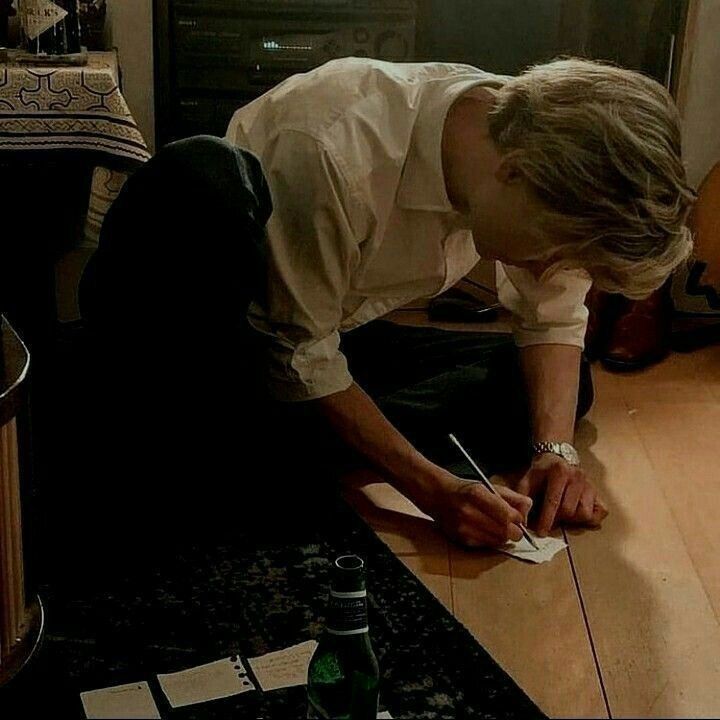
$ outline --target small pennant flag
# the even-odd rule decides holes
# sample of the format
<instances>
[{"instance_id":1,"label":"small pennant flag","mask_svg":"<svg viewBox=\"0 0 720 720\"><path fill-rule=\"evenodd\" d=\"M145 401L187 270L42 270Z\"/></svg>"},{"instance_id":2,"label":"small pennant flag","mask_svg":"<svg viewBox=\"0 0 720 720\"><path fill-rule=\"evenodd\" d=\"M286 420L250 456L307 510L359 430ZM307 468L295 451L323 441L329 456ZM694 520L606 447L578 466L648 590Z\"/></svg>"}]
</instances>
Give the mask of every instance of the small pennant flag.
<instances>
[{"instance_id":1,"label":"small pennant flag","mask_svg":"<svg viewBox=\"0 0 720 720\"><path fill-rule=\"evenodd\" d=\"M31 40L35 39L44 32L54 26L68 15L67 11L50 0L22 0L20 8L21 22L24 31L27 37Z\"/></svg>"}]
</instances>

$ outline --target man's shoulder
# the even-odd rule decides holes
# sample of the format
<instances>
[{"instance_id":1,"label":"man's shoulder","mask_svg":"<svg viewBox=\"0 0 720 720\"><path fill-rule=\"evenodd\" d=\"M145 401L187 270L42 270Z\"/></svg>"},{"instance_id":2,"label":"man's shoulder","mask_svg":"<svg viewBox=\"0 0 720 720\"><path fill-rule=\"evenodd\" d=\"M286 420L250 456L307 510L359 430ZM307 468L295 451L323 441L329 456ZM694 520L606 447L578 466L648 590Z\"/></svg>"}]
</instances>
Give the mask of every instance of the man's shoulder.
<instances>
[{"instance_id":1,"label":"man's shoulder","mask_svg":"<svg viewBox=\"0 0 720 720\"><path fill-rule=\"evenodd\" d=\"M383 113L392 113L395 118L399 113L412 114L418 107L423 91L440 84L462 81L474 76L480 78L486 75L483 71L468 65L453 63L395 63L367 58L350 57L330 61L310 72L294 75L236 113L233 122L248 132L253 129L262 132L280 129L292 129L306 132L320 139L339 122L383 122Z\"/></svg>"},{"instance_id":2,"label":"man's shoulder","mask_svg":"<svg viewBox=\"0 0 720 720\"><path fill-rule=\"evenodd\" d=\"M385 204L394 194L414 137L419 115L440 133L443 120L441 109L449 103L448 98L458 88L491 81L491 76L472 66L448 63L393 63L363 58L346 58L329 62L308 73L293 76L236 114L228 132L228 140L253 150L264 162L279 147L292 149L295 165L309 154L325 153L328 162L340 171L345 182L370 205ZM378 200L378 189L382 189L383 201Z\"/></svg>"}]
</instances>

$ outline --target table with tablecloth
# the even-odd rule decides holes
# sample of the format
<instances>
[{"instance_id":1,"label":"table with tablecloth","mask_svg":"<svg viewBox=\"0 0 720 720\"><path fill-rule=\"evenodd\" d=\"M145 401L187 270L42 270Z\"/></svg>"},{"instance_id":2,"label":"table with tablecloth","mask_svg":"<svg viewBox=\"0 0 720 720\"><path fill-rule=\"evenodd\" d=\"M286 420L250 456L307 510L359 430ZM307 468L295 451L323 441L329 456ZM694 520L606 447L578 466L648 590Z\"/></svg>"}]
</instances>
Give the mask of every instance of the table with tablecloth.
<instances>
[{"instance_id":1,"label":"table with tablecloth","mask_svg":"<svg viewBox=\"0 0 720 720\"><path fill-rule=\"evenodd\" d=\"M0 164L4 176L14 180L20 175L25 194L31 193L36 204L46 208L45 213L56 212L69 227L51 230L54 240L46 239L52 247L45 247L59 263L60 297L72 295L82 265L97 244L101 222L108 208L120 190L129 172L150 158L150 152L121 91L117 55L113 52L88 53L88 63L82 66L53 66L19 63L11 58L0 64ZM28 242L37 242L39 238L29 238L34 222L16 215L11 205L4 212L4 220L16 220L20 235ZM68 307L76 304L72 296L61 314L72 314ZM87 183L91 186L88 200ZM49 201L53 210L46 209Z\"/></svg>"}]
</instances>

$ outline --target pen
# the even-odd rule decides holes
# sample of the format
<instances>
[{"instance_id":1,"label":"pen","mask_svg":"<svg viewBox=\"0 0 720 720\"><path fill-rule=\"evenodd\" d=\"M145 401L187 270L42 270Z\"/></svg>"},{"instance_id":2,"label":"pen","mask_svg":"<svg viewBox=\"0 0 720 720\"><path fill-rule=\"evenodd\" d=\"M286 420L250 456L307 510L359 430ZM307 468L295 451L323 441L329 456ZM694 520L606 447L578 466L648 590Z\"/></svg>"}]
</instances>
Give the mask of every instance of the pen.
<instances>
[{"instance_id":1,"label":"pen","mask_svg":"<svg viewBox=\"0 0 720 720\"><path fill-rule=\"evenodd\" d=\"M476 472L485 488L496 496L501 497L496 489L453 434L449 434L450 439L458 448ZM536 550L540 549L528 532L526 527L522 523L518 523L524 537Z\"/></svg>"}]
</instances>

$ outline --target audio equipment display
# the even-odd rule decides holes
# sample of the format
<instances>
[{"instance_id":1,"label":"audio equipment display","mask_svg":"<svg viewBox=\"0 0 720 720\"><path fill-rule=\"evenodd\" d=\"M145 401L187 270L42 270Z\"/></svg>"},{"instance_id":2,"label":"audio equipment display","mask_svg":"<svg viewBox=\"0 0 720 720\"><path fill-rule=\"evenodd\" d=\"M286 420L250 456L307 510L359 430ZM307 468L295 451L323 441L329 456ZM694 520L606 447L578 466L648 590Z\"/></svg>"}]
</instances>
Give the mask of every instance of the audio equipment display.
<instances>
[{"instance_id":1,"label":"audio equipment display","mask_svg":"<svg viewBox=\"0 0 720 720\"><path fill-rule=\"evenodd\" d=\"M390 13L405 12L415 12L416 0L181 0L173 4L177 7L182 6L196 9L202 7L203 11L238 12L258 11L263 13L270 12L285 12L297 10L317 11L365 12L369 11Z\"/></svg>"},{"instance_id":2,"label":"audio equipment display","mask_svg":"<svg viewBox=\"0 0 720 720\"><path fill-rule=\"evenodd\" d=\"M416 0L155 0L157 130L158 144L196 133L223 134L234 111L292 75L312 69L332 59L349 56L368 57L392 61L410 61L415 60Z\"/></svg>"},{"instance_id":3,"label":"audio equipment display","mask_svg":"<svg viewBox=\"0 0 720 720\"><path fill-rule=\"evenodd\" d=\"M306 71L331 59L348 56L371 57L393 61L411 60L414 46L414 23L410 21L395 21L391 26L387 21L371 18L363 22L275 19L204 17L189 18L181 16L176 18L175 34L177 45L176 64L178 89L216 89L226 91L263 92L292 74Z\"/></svg>"}]
</instances>

